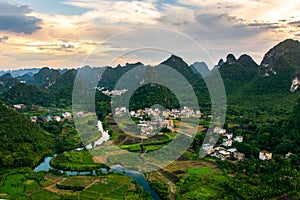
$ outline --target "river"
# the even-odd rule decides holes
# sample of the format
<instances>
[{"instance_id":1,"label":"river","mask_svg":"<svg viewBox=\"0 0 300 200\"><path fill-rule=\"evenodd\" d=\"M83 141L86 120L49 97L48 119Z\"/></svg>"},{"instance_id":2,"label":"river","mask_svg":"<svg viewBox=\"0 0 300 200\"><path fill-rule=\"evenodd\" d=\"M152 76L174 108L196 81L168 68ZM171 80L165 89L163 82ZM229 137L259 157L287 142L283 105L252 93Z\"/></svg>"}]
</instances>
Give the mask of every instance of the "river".
<instances>
[{"instance_id":1,"label":"river","mask_svg":"<svg viewBox=\"0 0 300 200\"><path fill-rule=\"evenodd\" d=\"M146 180L144 175L141 173L137 171L129 169L126 169L119 165L115 165L110 167L110 171L115 173L120 172L124 172L125 175L132 178L137 181L139 185L143 188L143 190L150 193L151 198L155 200L159 200L160 199L158 194L150 188L148 181ZM44 158L43 162L40 163L34 170L35 172L42 171L48 171L51 169L53 169L50 165L51 160L56 156L56 154L53 156L48 156ZM103 133L101 138L95 142L95 145L100 145L104 142L105 142L109 140L109 136L107 132L103 131L102 124L99 120L98 126L99 130ZM90 172L65 171L59 170L63 173L64 171L68 176L81 175L90 175ZM67 152L78 151L80 151L86 148L78 148ZM90 144L85 147L88 149L92 147L92 144ZM92 175L96 176L96 171L94 170ZM101 170L105 173L106 172L107 172L106 168Z\"/></svg>"},{"instance_id":2,"label":"river","mask_svg":"<svg viewBox=\"0 0 300 200\"><path fill-rule=\"evenodd\" d=\"M134 170L122 168L124 167L117 165L115 166L111 166L111 167L110 171L115 172L124 172L126 176L130 177L137 181L139 185L143 188L143 190L150 193L151 198L155 200L159 200L160 199L158 194L151 189L148 182L145 178L143 174L139 172ZM34 170L35 172L42 171L49 171L50 169L54 169L50 166L50 161L51 161L53 157L52 156L48 156L44 158L44 161L39 164ZM86 172L68 171L64 171L60 170L61 172L65 172L68 176L81 175L90 175L90 171ZM96 172L94 169L93 174L95 176L96 176ZM104 173L107 172L106 169L102 169ZM75 151L78 150L82 150L82 148L78 148L80 149L75 149Z\"/></svg>"}]
</instances>

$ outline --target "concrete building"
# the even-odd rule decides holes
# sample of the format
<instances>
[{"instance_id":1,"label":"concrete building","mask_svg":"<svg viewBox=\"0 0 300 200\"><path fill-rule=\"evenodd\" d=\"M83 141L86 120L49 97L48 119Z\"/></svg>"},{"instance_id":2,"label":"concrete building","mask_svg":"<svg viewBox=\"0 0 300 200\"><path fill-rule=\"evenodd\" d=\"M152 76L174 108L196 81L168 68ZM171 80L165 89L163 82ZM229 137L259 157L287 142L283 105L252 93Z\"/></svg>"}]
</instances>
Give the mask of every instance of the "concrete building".
<instances>
[{"instance_id":1,"label":"concrete building","mask_svg":"<svg viewBox=\"0 0 300 200\"><path fill-rule=\"evenodd\" d=\"M262 160L268 160L272 159L272 153L265 151L261 151L259 154L259 159Z\"/></svg>"}]
</instances>

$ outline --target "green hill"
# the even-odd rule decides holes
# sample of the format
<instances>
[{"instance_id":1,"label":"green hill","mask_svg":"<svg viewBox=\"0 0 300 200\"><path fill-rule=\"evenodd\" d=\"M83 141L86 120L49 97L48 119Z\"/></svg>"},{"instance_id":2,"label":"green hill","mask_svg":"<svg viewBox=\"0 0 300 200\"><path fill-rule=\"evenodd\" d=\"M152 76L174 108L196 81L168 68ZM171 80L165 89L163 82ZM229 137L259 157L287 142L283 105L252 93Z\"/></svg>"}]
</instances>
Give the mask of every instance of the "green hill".
<instances>
[{"instance_id":1,"label":"green hill","mask_svg":"<svg viewBox=\"0 0 300 200\"><path fill-rule=\"evenodd\" d=\"M32 167L36 165L46 154L50 153L53 142L51 136L47 133L39 128L36 124L32 123L26 119L23 115L9 108L4 105L0 104L0 168L28 167Z\"/></svg>"},{"instance_id":2,"label":"green hill","mask_svg":"<svg viewBox=\"0 0 300 200\"><path fill-rule=\"evenodd\" d=\"M20 103L24 104L28 106L35 105L49 106L52 100L50 97L49 93L40 89L36 86L32 85L26 85L22 83L18 83L2 94L0 98L4 102L8 105L18 104Z\"/></svg>"},{"instance_id":3,"label":"green hill","mask_svg":"<svg viewBox=\"0 0 300 200\"><path fill-rule=\"evenodd\" d=\"M60 74L60 72L58 70L50 69L47 67L43 68L38 72L39 73L33 75L32 80L29 84L34 84L32 85L40 86L46 88L48 88L53 85L56 81Z\"/></svg>"},{"instance_id":4,"label":"green hill","mask_svg":"<svg viewBox=\"0 0 300 200\"><path fill-rule=\"evenodd\" d=\"M19 83L19 80L16 79L12 77L10 73L7 73L2 76L0 76L0 92L1 92L5 91L13 86L18 83Z\"/></svg>"}]
</instances>

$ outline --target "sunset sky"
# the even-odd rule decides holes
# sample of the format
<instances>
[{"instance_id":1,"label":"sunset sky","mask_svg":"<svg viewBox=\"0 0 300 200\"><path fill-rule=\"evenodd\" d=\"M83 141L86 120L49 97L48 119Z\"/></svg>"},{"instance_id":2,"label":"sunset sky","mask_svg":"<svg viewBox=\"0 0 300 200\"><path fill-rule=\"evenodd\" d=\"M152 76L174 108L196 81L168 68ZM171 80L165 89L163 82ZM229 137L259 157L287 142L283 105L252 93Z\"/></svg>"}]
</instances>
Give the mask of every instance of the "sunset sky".
<instances>
[{"instance_id":1,"label":"sunset sky","mask_svg":"<svg viewBox=\"0 0 300 200\"><path fill-rule=\"evenodd\" d=\"M253 57L259 64L263 56L272 46L287 38L300 39L300 1L290 0L181 0L146 0L142 1L114 0L28 0L11 1L0 0L0 70L39 67L47 66L53 68L76 68L86 64L94 66L102 66L116 63L111 59L119 55L128 53L132 50L130 44L134 43L139 44L135 30L139 28L152 27L167 29L191 38L203 47L209 56L205 57L191 47L183 48L189 56L189 65L196 61L204 61L208 63L210 68L221 58L225 58L228 53L233 53L238 57L245 53ZM154 51L131 52L129 56L118 60L118 62L130 62L141 61L147 64L156 64L167 58L169 54L175 52L162 50L154 52ZM159 37L157 42L152 38L147 41L147 47L151 47L151 43L159 42L166 46L176 44L174 48L186 45L184 40L177 39L163 31L154 37ZM117 46L110 37L121 33L131 31L133 37L120 37ZM85 58L92 54L93 59L88 62L84 62ZM154 35L146 31L144 35Z\"/></svg>"}]
</instances>

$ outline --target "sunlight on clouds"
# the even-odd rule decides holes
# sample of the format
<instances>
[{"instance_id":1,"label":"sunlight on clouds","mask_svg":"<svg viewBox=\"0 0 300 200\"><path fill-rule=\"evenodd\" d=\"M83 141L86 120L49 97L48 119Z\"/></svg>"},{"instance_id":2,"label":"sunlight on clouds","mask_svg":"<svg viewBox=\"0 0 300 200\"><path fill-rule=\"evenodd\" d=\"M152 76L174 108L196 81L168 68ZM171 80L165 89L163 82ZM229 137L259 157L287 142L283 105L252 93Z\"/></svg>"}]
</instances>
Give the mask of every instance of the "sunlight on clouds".
<instances>
[{"instance_id":1,"label":"sunlight on clouds","mask_svg":"<svg viewBox=\"0 0 300 200\"><path fill-rule=\"evenodd\" d=\"M85 15L88 16L92 16L91 18L97 19L104 23L127 23L140 24L138 23L147 24L155 24L157 19L160 17L160 14L155 6L151 2L143 1L130 1L132 2L124 1L97 1L75 0L72 0L63 2L65 4L79 7L92 9L92 11L88 11Z\"/></svg>"},{"instance_id":2,"label":"sunlight on clouds","mask_svg":"<svg viewBox=\"0 0 300 200\"><path fill-rule=\"evenodd\" d=\"M30 10L30 15L42 21L38 24L41 28L31 34L15 33L0 30L0 37L7 35L10 39L0 43L2 50L0 55L3 65L40 67L46 65L51 67L66 66L80 66L83 59L90 54L94 52L93 65L110 62L108 58L112 55L120 55L129 50L123 46L115 46L111 44L98 45L112 36L119 33L141 27L160 27L169 28L183 33L204 44L216 62L230 52L237 54L241 52L250 54L258 63L265 52L275 44L287 38L300 39L300 25L295 22L300 21L300 2L291 0L221 0L178 0L170 1L148 0L143 1L133 0L62 0L62 4L87 9L84 13L72 15L41 13L34 10ZM161 61L158 55L151 55L144 60L150 63ZM203 60L191 50L191 57L197 62ZM137 61L138 58L133 57L131 61ZM166 41L171 39L166 36ZM179 41L168 41L174 43ZM152 43L156 41L148 41Z\"/></svg>"}]
</instances>

